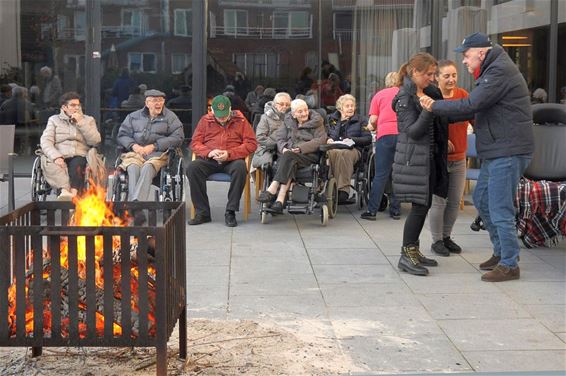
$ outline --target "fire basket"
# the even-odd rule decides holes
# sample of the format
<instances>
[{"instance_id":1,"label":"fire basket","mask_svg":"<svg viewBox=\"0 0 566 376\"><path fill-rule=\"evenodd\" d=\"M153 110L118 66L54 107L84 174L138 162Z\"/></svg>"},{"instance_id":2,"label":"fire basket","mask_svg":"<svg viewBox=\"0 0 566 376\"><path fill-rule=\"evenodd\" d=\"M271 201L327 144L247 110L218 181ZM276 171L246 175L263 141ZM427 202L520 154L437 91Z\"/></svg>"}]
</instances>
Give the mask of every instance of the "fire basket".
<instances>
[{"instance_id":1,"label":"fire basket","mask_svg":"<svg viewBox=\"0 0 566 376\"><path fill-rule=\"evenodd\" d=\"M155 347L157 354L157 375L165 375L167 371L167 342L179 319L179 356L186 359L186 303L185 204L181 202L123 202L114 204L113 213L143 212L148 220L145 226L131 226L126 222L121 226L84 226L69 225L78 210L71 202L33 202L0 218L0 346L19 346L32 347L32 356L40 356L44 346L143 347Z\"/></svg>"}]
</instances>

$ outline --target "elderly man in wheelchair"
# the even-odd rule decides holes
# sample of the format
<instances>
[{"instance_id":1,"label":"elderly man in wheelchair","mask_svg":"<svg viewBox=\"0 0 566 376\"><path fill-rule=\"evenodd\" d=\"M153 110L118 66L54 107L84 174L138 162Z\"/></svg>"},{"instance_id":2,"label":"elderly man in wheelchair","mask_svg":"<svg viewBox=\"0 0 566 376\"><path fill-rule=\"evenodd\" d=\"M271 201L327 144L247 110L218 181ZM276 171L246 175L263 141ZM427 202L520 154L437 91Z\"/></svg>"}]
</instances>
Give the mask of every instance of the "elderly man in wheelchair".
<instances>
[{"instance_id":1,"label":"elderly man in wheelchair","mask_svg":"<svg viewBox=\"0 0 566 376\"><path fill-rule=\"evenodd\" d=\"M269 206L268 210L272 214L281 214L285 206L286 197L292 183L296 177L298 170L319 162L319 147L326 142L327 137L322 116L315 111L309 110L305 101L301 99L296 99L291 102L291 113L285 116L284 123L278 130L276 136L279 153L275 175L271 183L259 196L259 201Z\"/></svg>"},{"instance_id":2,"label":"elderly man in wheelchair","mask_svg":"<svg viewBox=\"0 0 566 376\"><path fill-rule=\"evenodd\" d=\"M336 103L336 111L327 116L328 148L327 155L330 165L332 177L333 175L337 181L338 193L338 204L342 205L355 203L355 199L350 199L350 194L351 180L356 164L362 155L363 148L371 144L372 140L371 134L367 128L367 119L355 113L356 109L356 98L348 93L339 97Z\"/></svg>"},{"instance_id":3,"label":"elderly man in wheelchair","mask_svg":"<svg viewBox=\"0 0 566 376\"><path fill-rule=\"evenodd\" d=\"M145 107L129 114L120 126L117 137L117 142L125 151L121 156L120 168L126 170L128 175L128 201L149 201L152 181L161 169L168 164L169 158L168 150L181 146L184 136L182 124L176 114L165 107L165 93L154 89L145 91ZM134 216L134 222L138 225L145 223L145 218L141 212L136 212Z\"/></svg>"},{"instance_id":4,"label":"elderly man in wheelchair","mask_svg":"<svg viewBox=\"0 0 566 376\"><path fill-rule=\"evenodd\" d=\"M59 200L70 200L75 196L83 191L85 187L85 172L87 165L87 154L91 155L88 149L101 142L101 137L93 117L83 114L79 94L75 92L67 92L60 97L61 109L60 113L50 117L40 139L41 150L36 153L40 156L41 172L42 176L36 172L37 168L34 168L34 177L32 181L45 178L51 188L60 189Z\"/></svg>"}]
</instances>

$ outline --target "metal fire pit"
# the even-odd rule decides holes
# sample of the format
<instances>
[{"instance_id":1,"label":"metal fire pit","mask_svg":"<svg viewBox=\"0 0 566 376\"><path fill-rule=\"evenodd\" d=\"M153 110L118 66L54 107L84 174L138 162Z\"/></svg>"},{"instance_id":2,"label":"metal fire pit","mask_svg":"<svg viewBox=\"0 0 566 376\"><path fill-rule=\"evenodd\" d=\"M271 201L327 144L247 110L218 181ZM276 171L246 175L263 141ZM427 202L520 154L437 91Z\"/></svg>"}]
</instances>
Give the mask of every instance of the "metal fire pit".
<instances>
[{"instance_id":1,"label":"metal fire pit","mask_svg":"<svg viewBox=\"0 0 566 376\"><path fill-rule=\"evenodd\" d=\"M155 347L157 354L157 375L167 375L167 341L179 319L179 356L186 359L186 303L185 204L181 202L123 202L114 204L114 212L143 210L148 219L146 227L83 227L66 225L75 208L71 202L33 202L0 218L0 346L15 347L32 347L33 356L41 355L42 347L66 346L97 347ZM110 265L121 272L120 284L114 280L114 274L104 271L103 290L95 285L95 235L103 238L103 265ZM148 318L150 307L148 296L148 263L155 268L155 285L154 326ZM77 237L85 236L86 264L86 279L78 277ZM10 334L8 290L15 277L16 283L15 333ZM139 272L137 293L130 286L132 276L130 271L132 247L130 241L133 237L138 239L137 250L133 251ZM61 282L60 246L62 238L68 239L68 279ZM35 311L43 314L33 314L33 333L25 333L26 302ZM44 330L44 300L46 294L50 296L51 330ZM68 317L62 317L61 284L66 284ZM96 331L95 320L101 309L104 316L104 331ZM117 237L122 241L119 250L112 249L112 237ZM154 257L149 251L148 236L155 239ZM28 298L23 284L33 274ZM46 276L43 269L44 262L50 262L50 275ZM114 323L119 323L122 331L121 335L114 334ZM120 288L121 300L116 301L113 288ZM79 314L86 319L79 330ZM51 261L44 254L44 249L49 249ZM137 301L137 310L132 309L131 301ZM66 326L68 332L62 334L62 326ZM118 252L119 260L112 260ZM86 290L86 308L83 299Z\"/></svg>"}]
</instances>

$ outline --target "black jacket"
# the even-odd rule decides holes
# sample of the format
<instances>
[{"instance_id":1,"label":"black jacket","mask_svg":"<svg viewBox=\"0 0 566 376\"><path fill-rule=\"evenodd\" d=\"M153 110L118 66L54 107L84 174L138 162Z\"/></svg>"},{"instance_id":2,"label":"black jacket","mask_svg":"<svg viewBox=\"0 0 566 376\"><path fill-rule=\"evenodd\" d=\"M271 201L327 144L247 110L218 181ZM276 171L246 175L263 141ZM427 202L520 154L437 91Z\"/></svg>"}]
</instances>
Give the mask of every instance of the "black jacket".
<instances>
[{"instance_id":1,"label":"black jacket","mask_svg":"<svg viewBox=\"0 0 566 376\"><path fill-rule=\"evenodd\" d=\"M365 146L371 144L372 140L371 134L367 129L368 120L355 113L351 118L344 121L341 120L341 113L338 111L335 112L327 116L327 129L328 137L335 141L339 141L348 138L352 139L355 143L355 147L360 150Z\"/></svg>"},{"instance_id":2,"label":"black jacket","mask_svg":"<svg viewBox=\"0 0 566 376\"><path fill-rule=\"evenodd\" d=\"M403 85L391 104L397 115L398 128L399 132L393 166L393 184L396 197L402 202L409 202L424 205L430 205L431 194L446 198L448 189L447 154L448 132L448 120L423 109L416 94L416 86L410 79L406 77ZM424 90L425 94L434 99L443 99L438 87L431 85Z\"/></svg>"},{"instance_id":3,"label":"black jacket","mask_svg":"<svg viewBox=\"0 0 566 376\"><path fill-rule=\"evenodd\" d=\"M501 46L495 45L487 54L485 59L480 68L480 75L476 81L476 86L467 98L451 101L438 101L434 103L433 110L434 114L449 116L457 115L470 117L475 114L475 123L476 143L478 155L481 159L489 159L517 155L532 154L534 149L534 143L532 127L532 114L529 91L526 83L520 71Z\"/></svg>"}]
</instances>

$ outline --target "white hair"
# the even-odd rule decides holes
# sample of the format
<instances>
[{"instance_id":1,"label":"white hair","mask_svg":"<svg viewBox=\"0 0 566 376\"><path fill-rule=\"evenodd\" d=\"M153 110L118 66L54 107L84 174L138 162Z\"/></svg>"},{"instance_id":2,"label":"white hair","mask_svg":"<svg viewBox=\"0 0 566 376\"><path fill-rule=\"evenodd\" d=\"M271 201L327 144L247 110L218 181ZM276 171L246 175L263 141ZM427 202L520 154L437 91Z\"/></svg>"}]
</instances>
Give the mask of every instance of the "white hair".
<instances>
[{"instance_id":1,"label":"white hair","mask_svg":"<svg viewBox=\"0 0 566 376\"><path fill-rule=\"evenodd\" d=\"M274 101L276 101L282 98L285 98L291 101L291 97L288 93L284 92L278 92L274 97Z\"/></svg>"},{"instance_id":2,"label":"white hair","mask_svg":"<svg viewBox=\"0 0 566 376\"><path fill-rule=\"evenodd\" d=\"M306 102L302 99L296 99L291 102L291 113L293 113L298 109L301 107L306 107L308 110L308 106Z\"/></svg>"}]
</instances>

